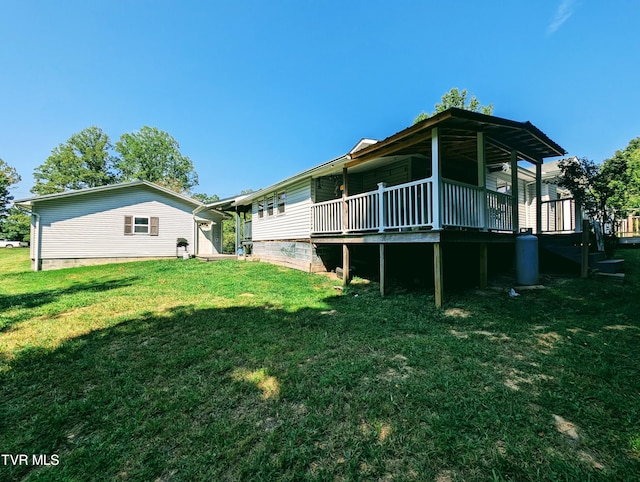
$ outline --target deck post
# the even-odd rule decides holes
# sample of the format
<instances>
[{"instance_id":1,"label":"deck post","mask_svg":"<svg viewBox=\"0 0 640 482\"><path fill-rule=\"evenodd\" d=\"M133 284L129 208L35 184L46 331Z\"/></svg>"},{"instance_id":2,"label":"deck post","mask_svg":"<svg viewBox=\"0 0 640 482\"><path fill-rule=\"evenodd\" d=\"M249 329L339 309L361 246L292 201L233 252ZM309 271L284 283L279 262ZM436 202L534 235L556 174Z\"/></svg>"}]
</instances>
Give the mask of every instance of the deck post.
<instances>
[{"instance_id":1,"label":"deck post","mask_svg":"<svg viewBox=\"0 0 640 482\"><path fill-rule=\"evenodd\" d=\"M488 282L488 256L487 243L480 243L479 248L480 254L479 258L480 263L479 284L480 289L486 289Z\"/></svg>"},{"instance_id":2,"label":"deck post","mask_svg":"<svg viewBox=\"0 0 640 482\"><path fill-rule=\"evenodd\" d=\"M348 206L347 202L348 190L348 171L346 167L342 169L343 177L342 203L342 225L343 233L346 233L348 229L348 220L349 222L348 213Z\"/></svg>"},{"instance_id":3,"label":"deck post","mask_svg":"<svg viewBox=\"0 0 640 482\"><path fill-rule=\"evenodd\" d=\"M378 184L378 212L379 230L378 228L379 234L385 232L387 219L385 209L384 194L386 186L386 183L382 182Z\"/></svg>"},{"instance_id":4,"label":"deck post","mask_svg":"<svg viewBox=\"0 0 640 482\"><path fill-rule=\"evenodd\" d=\"M442 307L443 301L443 277L442 254L442 243L433 243L433 251L434 259L433 257L434 275L434 294L435 306L438 308Z\"/></svg>"},{"instance_id":5,"label":"deck post","mask_svg":"<svg viewBox=\"0 0 640 482\"><path fill-rule=\"evenodd\" d=\"M517 150L512 150L510 159L511 175L511 182L512 186L511 190L512 200L512 229L514 233L519 233L519 214L518 210L519 202L518 170Z\"/></svg>"},{"instance_id":6,"label":"deck post","mask_svg":"<svg viewBox=\"0 0 640 482\"><path fill-rule=\"evenodd\" d=\"M582 220L582 226L581 267L581 278L588 278L589 258L589 245L590 225L589 220Z\"/></svg>"},{"instance_id":7,"label":"deck post","mask_svg":"<svg viewBox=\"0 0 640 482\"><path fill-rule=\"evenodd\" d=\"M344 243L343 246L343 266L342 264L343 271L343 275L342 284L345 286L349 284L350 278L350 249L348 244Z\"/></svg>"},{"instance_id":8,"label":"deck post","mask_svg":"<svg viewBox=\"0 0 640 482\"><path fill-rule=\"evenodd\" d=\"M479 223L483 231L487 231L488 228L487 223L488 216L487 215L487 205L486 182L486 149L484 132L479 131L477 134L477 159L478 163L477 170L478 185L481 189L481 192L479 208Z\"/></svg>"},{"instance_id":9,"label":"deck post","mask_svg":"<svg viewBox=\"0 0 640 482\"><path fill-rule=\"evenodd\" d=\"M241 244L241 222L240 213L238 209L238 207L236 207L235 214L235 254L238 255Z\"/></svg>"},{"instance_id":10,"label":"deck post","mask_svg":"<svg viewBox=\"0 0 640 482\"><path fill-rule=\"evenodd\" d=\"M386 264L385 255L385 244L380 242L379 249L379 258L380 280L380 292L381 296L385 296L386 273L385 272L386 267L385 262Z\"/></svg>"},{"instance_id":11,"label":"deck post","mask_svg":"<svg viewBox=\"0 0 640 482\"><path fill-rule=\"evenodd\" d=\"M442 180L441 173L441 159L439 145L439 128L435 127L432 130L432 176L435 181L432 186L433 220L433 229L437 230L441 229L441 213L442 206L440 192L440 188Z\"/></svg>"},{"instance_id":12,"label":"deck post","mask_svg":"<svg viewBox=\"0 0 640 482\"><path fill-rule=\"evenodd\" d=\"M536 171L535 169L536 177L536 234L542 233L542 206L541 202L542 194L542 160L539 160L536 164Z\"/></svg>"}]
</instances>

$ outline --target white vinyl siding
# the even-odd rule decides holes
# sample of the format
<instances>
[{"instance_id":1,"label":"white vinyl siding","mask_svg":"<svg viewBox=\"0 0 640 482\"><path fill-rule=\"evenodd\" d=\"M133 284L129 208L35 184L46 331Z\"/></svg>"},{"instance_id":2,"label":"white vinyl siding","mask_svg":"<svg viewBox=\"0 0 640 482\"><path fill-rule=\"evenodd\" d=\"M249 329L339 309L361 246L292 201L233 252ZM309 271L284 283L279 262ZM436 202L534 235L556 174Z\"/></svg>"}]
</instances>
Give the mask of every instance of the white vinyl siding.
<instances>
[{"instance_id":1,"label":"white vinyl siding","mask_svg":"<svg viewBox=\"0 0 640 482\"><path fill-rule=\"evenodd\" d=\"M194 224L192 213L195 206L162 192L143 185L108 191L91 193L85 195L38 202L34 206L34 210L40 214L41 243L40 258L45 259L51 258L150 257L175 256L177 238L182 237L188 240L191 249L194 245ZM146 218L149 224L147 229L152 230L155 217L159 226L158 235L124 235L123 226L127 216L133 217L132 227L143 225L135 222L135 218Z\"/></svg>"},{"instance_id":2,"label":"white vinyl siding","mask_svg":"<svg viewBox=\"0 0 640 482\"><path fill-rule=\"evenodd\" d=\"M252 225L252 241L295 239L306 239L310 238L311 179L305 179L277 192L285 194L283 212L279 213L277 209L273 209L273 214L268 215L266 208L263 217L258 216L259 204L265 202L265 198L261 198L253 202L252 209L253 218ZM267 198L273 202L276 197L276 192L268 194Z\"/></svg>"}]
</instances>

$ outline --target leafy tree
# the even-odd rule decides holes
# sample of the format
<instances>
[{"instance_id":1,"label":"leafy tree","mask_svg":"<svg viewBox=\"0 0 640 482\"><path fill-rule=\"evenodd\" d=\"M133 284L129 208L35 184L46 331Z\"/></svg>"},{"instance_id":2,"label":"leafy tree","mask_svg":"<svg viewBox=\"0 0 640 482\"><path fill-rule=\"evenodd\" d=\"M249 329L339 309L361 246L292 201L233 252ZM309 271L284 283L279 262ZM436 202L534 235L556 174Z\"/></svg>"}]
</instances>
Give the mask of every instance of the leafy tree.
<instances>
[{"instance_id":1,"label":"leafy tree","mask_svg":"<svg viewBox=\"0 0 640 482\"><path fill-rule=\"evenodd\" d=\"M109 138L100 128L93 126L73 135L66 142L53 149L51 154L42 165L38 166L34 172L35 184L31 190L32 194L41 195L63 192L69 190L87 188L110 184L117 181L118 177L114 170L114 159L110 152L112 148Z\"/></svg>"},{"instance_id":2,"label":"leafy tree","mask_svg":"<svg viewBox=\"0 0 640 482\"><path fill-rule=\"evenodd\" d=\"M191 195L191 197L205 204L207 204L218 201L221 198L215 194L211 195L211 196L204 193L196 193Z\"/></svg>"},{"instance_id":3,"label":"leafy tree","mask_svg":"<svg viewBox=\"0 0 640 482\"><path fill-rule=\"evenodd\" d=\"M180 153L178 142L169 134L154 127L143 126L138 132L123 134L114 147L120 156L116 164L124 181L141 180L150 181L181 193L189 193L192 188L198 184L198 178L191 160Z\"/></svg>"},{"instance_id":4,"label":"leafy tree","mask_svg":"<svg viewBox=\"0 0 640 482\"><path fill-rule=\"evenodd\" d=\"M429 114L423 111L415 118L413 123L415 124L447 109L453 107L455 107L476 112L481 112L484 114L491 115L493 111L493 104L482 106L479 101L474 95L469 98L467 88L460 91L455 87L443 95L440 103L435 104L435 109L433 113Z\"/></svg>"},{"instance_id":5,"label":"leafy tree","mask_svg":"<svg viewBox=\"0 0 640 482\"><path fill-rule=\"evenodd\" d=\"M610 236L605 241L605 249L608 255L612 254L615 243L616 220L622 213L621 208L626 201L626 184L628 183L627 164L625 160L621 158L606 164L597 164L591 160L584 158L571 158L558 162L562 173L557 185L567 188L572 194L577 203L582 206L586 214L592 219L601 223L603 227L608 226L610 230Z\"/></svg>"},{"instance_id":6,"label":"leafy tree","mask_svg":"<svg viewBox=\"0 0 640 482\"><path fill-rule=\"evenodd\" d=\"M1 159L0 160L0 231L4 230L4 225L10 205L14 198L14 196L10 195L10 188L14 185L20 182L21 178L15 169Z\"/></svg>"},{"instance_id":7,"label":"leafy tree","mask_svg":"<svg viewBox=\"0 0 640 482\"><path fill-rule=\"evenodd\" d=\"M604 161L603 167L614 173L619 172L622 166L626 164L626 171L622 177L612 179L613 182L617 182L621 187L627 187L624 191L625 195L616 200L620 209L627 211L640 208L640 137L631 140L625 149L616 151L613 157Z\"/></svg>"},{"instance_id":8,"label":"leafy tree","mask_svg":"<svg viewBox=\"0 0 640 482\"><path fill-rule=\"evenodd\" d=\"M20 241L30 241L30 213L26 208L13 205L8 211L8 215L1 227L0 232L0 237Z\"/></svg>"}]
</instances>

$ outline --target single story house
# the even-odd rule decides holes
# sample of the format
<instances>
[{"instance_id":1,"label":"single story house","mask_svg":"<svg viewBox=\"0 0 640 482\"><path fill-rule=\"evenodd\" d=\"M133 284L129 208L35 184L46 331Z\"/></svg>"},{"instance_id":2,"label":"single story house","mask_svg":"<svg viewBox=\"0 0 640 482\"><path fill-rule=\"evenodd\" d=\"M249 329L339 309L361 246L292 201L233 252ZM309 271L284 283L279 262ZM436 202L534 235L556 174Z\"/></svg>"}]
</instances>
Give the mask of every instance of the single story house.
<instances>
[{"instance_id":1,"label":"single story house","mask_svg":"<svg viewBox=\"0 0 640 482\"><path fill-rule=\"evenodd\" d=\"M31 249L32 269L36 271L68 267L169 257L175 257L187 252L191 255L210 255L222 253L222 222L228 215L205 205L199 201L147 181L136 181L39 196L15 201L15 204L29 208L32 214L31 229Z\"/></svg>"},{"instance_id":2,"label":"single story house","mask_svg":"<svg viewBox=\"0 0 640 482\"><path fill-rule=\"evenodd\" d=\"M380 141L364 138L350 152L238 199L219 209L232 210L244 218L243 237L237 240L257 258L309 271L321 271L341 266L345 282L349 279L352 249L361 246L377 246L381 289L384 294L385 267L385 249L390 246L425 247L433 251L433 276L436 306L442 304L443 264L443 246L463 243L478 252L480 285L486 284L487 268L487 244L514 245L516 236L523 227L538 233L559 228L548 219L559 201L553 187L542 182L543 162L545 158L562 156L566 151L529 122L519 122L455 108L451 108Z\"/></svg>"}]
</instances>

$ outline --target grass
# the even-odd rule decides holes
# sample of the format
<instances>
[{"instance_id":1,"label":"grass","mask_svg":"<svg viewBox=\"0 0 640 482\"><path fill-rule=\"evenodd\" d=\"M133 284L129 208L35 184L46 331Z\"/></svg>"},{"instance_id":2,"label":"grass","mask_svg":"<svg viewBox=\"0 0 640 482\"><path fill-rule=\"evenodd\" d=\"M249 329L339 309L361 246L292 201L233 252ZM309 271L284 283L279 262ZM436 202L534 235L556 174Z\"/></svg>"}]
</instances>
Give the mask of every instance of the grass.
<instances>
[{"instance_id":1,"label":"grass","mask_svg":"<svg viewBox=\"0 0 640 482\"><path fill-rule=\"evenodd\" d=\"M230 261L212 263L178 260L145 262L30 273L27 250L0 250L0 447L3 454L57 454L58 466L0 465L0 480L384 480L636 480L640 469L640 326L636 309L640 286L640 251L624 251L629 279L624 286L595 280L549 279L546 290L522 292L519 298L509 298L503 289L452 293L443 310L434 309L431 295L399 290L381 299L376 285L362 280L342 292L334 290L335 280L264 264Z\"/></svg>"}]
</instances>

